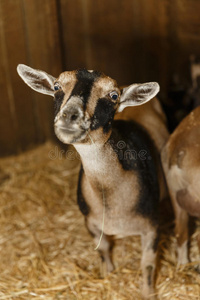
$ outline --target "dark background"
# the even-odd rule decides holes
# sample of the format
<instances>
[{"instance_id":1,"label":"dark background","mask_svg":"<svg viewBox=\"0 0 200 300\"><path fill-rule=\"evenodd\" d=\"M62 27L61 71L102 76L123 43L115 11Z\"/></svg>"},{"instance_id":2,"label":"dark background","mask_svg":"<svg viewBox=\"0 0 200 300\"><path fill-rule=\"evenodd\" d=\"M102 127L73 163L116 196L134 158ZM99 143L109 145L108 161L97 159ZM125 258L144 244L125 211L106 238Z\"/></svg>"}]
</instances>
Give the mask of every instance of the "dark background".
<instances>
[{"instance_id":1,"label":"dark background","mask_svg":"<svg viewBox=\"0 0 200 300\"><path fill-rule=\"evenodd\" d=\"M120 85L130 84L135 82L158 81L161 86L160 97L165 104L168 100L168 90L173 77L177 77L182 86L190 85L189 66L189 58L191 54L200 56L200 0L194 0L0 0L0 155L15 154L39 144L53 137L53 103L52 98L35 92L25 85L19 77L16 71L17 63L23 63L35 68L41 69L57 77L63 70L72 70L78 68L97 69L116 79Z\"/></svg>"}]
</instances>

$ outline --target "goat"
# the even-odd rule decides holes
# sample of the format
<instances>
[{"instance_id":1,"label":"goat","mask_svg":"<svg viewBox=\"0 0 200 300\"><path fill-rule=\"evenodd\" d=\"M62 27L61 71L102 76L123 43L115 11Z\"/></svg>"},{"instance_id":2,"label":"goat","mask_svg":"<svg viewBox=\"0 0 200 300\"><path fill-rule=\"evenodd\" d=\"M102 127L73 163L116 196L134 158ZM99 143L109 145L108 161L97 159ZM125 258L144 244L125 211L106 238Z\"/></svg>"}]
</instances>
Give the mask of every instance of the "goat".
<instances>
[{"instance_id":1,"label":"goat","mask_svg":"<svg viewBox=\"0 0 200 300\"><path fill-rule=\"evenodd\" d=\"M198 107L187 116L182 121L171 135L168 141L164 147L161 153L163 167L175 215L175 233L177 238L178 248L177 246L178 261L178 265L188 263L188 243L189 233L188 226L189 216L200 217L200 185L199 187L200 178L200 107ZM200 239L198 242L200 247Z\"/></svg>"},{"instance_id":2,"label":"goat","mask_svg":"<svg viewBox=\"0 0 200 300\"><path fill-rule=\"evenodd\" d=\"M53 96L55 103L55 119L54 123L55 133L59 140L66 144L73 144L80 155L82 163L78 185L78 205L85 218L86 226L93 237L103 260L106 264L108 273L114 269L111 254L114 238L121 238L132 235L141 235L142 241L142 253L141 266L143 274L143 282L142 295L144 299L155 299L154 293L154 277L156 262L156 256L158 240L158 210L160 195L159 191L164 191L164 183L159 155L161 149L168 137L163 113L157 98L145 104L143 110L138 106L133 110L125 107L141 105L155 97L159 90L159 85L155 82L140 84L134 84L121 90L114 80L100 72L82 69L61 73L57 79L40 70L36 70L24 65L18 65L17 71L26 84L36 91Z\"/></svg>"}]
</instances>

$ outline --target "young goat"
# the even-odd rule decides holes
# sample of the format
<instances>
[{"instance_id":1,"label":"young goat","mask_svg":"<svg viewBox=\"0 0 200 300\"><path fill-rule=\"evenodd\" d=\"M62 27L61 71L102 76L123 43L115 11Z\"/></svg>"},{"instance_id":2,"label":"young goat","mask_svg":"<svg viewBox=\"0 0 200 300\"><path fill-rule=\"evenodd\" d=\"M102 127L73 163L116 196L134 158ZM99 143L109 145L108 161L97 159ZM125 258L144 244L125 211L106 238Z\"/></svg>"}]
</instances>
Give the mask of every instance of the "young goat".
<instances>
[{"instance_id":1,"label":"young goat","mask_svg":"<svg viewBox=\"0 0 200 300\"><path fill-rule=\"evenodd\" d=\"M158 210L160 195L159 190L163 191L164 183L159 155L161 148L169 137L164 121L165 119L157 98L144 105L144 110L138 107L134 110L124 109L128 106L137 106L148 101L158 93L160 86L156 83L134 84L121 91L114 80L97 71L88 71L83 69L75 71L61 73L57 79L42 71L36 70L24 65L19 65L17 69L20 76L30 87L39 92L53 96L55 103L55 132L58 138L64 143L73 144L80 155L82 162L78 186L78 203L81 211L85 216L86 226L94 238L108 271L114 270L111 255L112 242L114 238L120 238L136 234L142 237L142 255L141 266L143 274L143 285L142 294L144 299L154 299L154 275L156 260L156 252L158 240ZM117 120L113 120L116 113L125 110L116 116Z\"/></svg>"},{"instance_id":2,"label":"young goat","mask_svg":"<svg viewBox=\"0 0 200 300\"><path fill-rule=\"evenodd\" d=\"M196 217L200 217L200 184L199 186L200 178L200 107L198 107L190 113L178 126L170 137L166 145L162 151L162 162L174 210L175 216L175 232L178 244L178 264L184 264L188 262L188 227L189 215ZM200 248L200 239L198 239L199 246Z\"/></svg>"}]
</instances>

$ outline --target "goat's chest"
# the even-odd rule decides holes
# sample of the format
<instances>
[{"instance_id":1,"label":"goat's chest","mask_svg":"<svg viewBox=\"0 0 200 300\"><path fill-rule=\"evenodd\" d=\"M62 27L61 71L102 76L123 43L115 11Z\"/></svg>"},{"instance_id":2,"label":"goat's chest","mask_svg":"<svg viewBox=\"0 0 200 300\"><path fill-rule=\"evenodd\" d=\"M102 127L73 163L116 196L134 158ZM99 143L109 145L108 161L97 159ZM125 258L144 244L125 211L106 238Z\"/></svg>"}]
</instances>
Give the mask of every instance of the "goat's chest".
<instances>
[{"instance_id":1,"label":"goat's chest","mask_svg":"<svg viewBox=\"0 0 200 300\"><path fill-rule=\"evenodd\" d=\"M88 215L86 217L88 226L90 227L89 223L90 224L100 231L102 230L103 218L104 220L103 230L105 234L110 235L117 237L123 237L128 236L134 234L143 234L143 229L149 226L149 220L145 218L137 213L137 206L140 199L140 190L137 176L133 175L131 177L129 173L129 179L132 178L131 183L125 178L116 184L115 188L109 188L106 185L106 189L102 184L102 187L98 189L93 189L89 182L83 179L84 186L83 191L83 195L87 205L88 205L89 211Z\"/></svg>"},{"instance_id":2,"label":"goat's chest","mask_svg":"<svg viewBox=\"0 0 200 300\"><path fill-rule=\"evenodd\" d=\"M91 180L87 180L86 176L83 176L81 185L83 197L88 205L92 211L96 213L96 214L103 209L103 206L105 206L107 213L113 213L113 217L116 214L122 213L126 211L132 210L139 197L140 184L139 184L137 175L132 172L124 172L123 176L114 176L115 174L108 176L102 176L101 181L95 181L95 179ZM112 173L115 173L114 169Z\"/></svg>"},{"instance_id":3,"label":"goat's chest","mask_svg":"<svg viewBox=\"0 0 200 300\"><path fill-rule=\"evenodd\" d=\"M96 228L101 228L102 224L103 216L104 215L105 224L104 225L105 233L112 235L122 235L125 230L127 231L130 226L130 222L133 222L134 218L134 214L135 208L139 200L140 188L139 189L138 177L133 173L126 172L123 177L119 181L117 176L115 179L111 179L104 177L101 182L95 185L95 180L91 183L83 174L81 181L81 195L79 194L82 198L82 206L84 201L87 208L87 214L85 214L87 218L90 222L95 223ZM79 201L79 208L80 206L80 198Z\"/></svg>"}]
</instances>

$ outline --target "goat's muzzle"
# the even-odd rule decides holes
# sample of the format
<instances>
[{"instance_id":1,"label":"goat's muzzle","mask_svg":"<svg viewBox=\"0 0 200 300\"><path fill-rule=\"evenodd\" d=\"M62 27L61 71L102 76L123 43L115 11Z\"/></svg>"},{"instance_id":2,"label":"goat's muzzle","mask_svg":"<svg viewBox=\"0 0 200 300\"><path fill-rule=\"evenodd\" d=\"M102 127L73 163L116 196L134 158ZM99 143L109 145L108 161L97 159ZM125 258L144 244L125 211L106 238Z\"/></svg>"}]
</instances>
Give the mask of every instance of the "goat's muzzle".
<instances>
[{"instance_id":1,"label":"goat's muzzle","mask_svg":"<svg viewBox=\"0 0 200 300\"><path fill-rule=\"evenodd\" d=\"M84 139L90 126L90 122L86 116L85 115L82 104L79 102L74 103L74 101L71 101L63 107L57 115L55 119L54 126L55 133L58 138L64 143L73 143Z\"/></svg>"}]
</instances>

